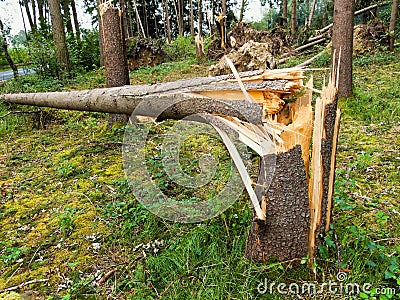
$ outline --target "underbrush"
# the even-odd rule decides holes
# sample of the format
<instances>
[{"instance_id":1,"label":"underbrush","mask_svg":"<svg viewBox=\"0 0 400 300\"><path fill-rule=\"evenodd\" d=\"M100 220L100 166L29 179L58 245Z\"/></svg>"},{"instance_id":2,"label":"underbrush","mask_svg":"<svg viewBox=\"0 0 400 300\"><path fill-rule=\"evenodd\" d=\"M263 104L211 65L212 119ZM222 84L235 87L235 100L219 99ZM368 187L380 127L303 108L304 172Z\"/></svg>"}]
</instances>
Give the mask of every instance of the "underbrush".
<instances>
[{"instance_id":1,"label":"underbrush","mask_svg":"<svg viewBox=\"0 0 400 300\"><path fill-rule=\"evenodd\" d=\"M49 279L45 283L37 282L19 289L18 294L29 293L41 299L96 299L107 296L116 299L287 299L294 296L280 293L277 285L296 286L314 284L320 294L312 295L313 299L351 298L378 299L400 299L391 289L400 293L399 231L400 211L399 117L400 97L400 53L381 57L379 64L365 56L355 59L355 96L340 103L343 113L338 151L332 228L318 248L315 275L304 263L295 269L290 262L251 263L243 257L248 229L252 219L252 212L247 194L243 193L231 207L217 217L198 224L183 224L166 221L150 213L134 196L124 175L121 149L125 127L116 126L109 131L105 114L42 109L50 116L41 123L35 119L38 113L7 113L17 110L37 110L13 105L0 104L0 196L0 290L32 280ZM160 145L174 123L164 122L152 127L153 135L147 141L147 164L158 187L170 195L185 198L210 196L214 191L208 186L202 186L196 190L178 188L161 168ZM153 68L146 68L131 73L131 84L150 83L204 75L206 68L191 59L180 62L173 62ZM3 85L1 92L63 90L99 87L104 81L104 72L100 70L69 83L41 82L30 76ZM190 140L190 146L179 154L187 167L185 171L192 175L199 172L200 153L217 158L225 168L230 157L220 142L201 139ZM357 284L361 288L351 296L346 293L345 286L337 286L334 295L328 290L328 283ZM329 66L329 61L323 56L314 67ZM224 183L223 175L216 173L215 187ZM345 280L336 278L339 266L345 273ZM366 285L371 294L363 293L361 289ZM256 168L257 162L253 155L252 163ZM0 293L0 298L13 293Z\"/></svg>"}]
</instances>

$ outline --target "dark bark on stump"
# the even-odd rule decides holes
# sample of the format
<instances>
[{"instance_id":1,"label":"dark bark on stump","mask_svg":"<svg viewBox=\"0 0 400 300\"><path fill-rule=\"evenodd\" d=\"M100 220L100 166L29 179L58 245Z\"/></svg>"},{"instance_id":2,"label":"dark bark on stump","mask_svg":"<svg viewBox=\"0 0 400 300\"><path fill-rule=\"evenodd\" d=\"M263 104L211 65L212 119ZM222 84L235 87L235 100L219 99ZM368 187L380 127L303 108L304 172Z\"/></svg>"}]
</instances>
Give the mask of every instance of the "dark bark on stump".
<instances>
[{"instance_id":1,"label":"dark bark on stump","mask_svg":"<svg viewBox=\"0 0 400 300\"><path fill-rule=\"evenodd\" d=\"M288 151L276 155L276 168L270 185L265 192L259 191L259 197L264 193L267 201L266 212L266 222L259 223L253 222L247 238L245 256L250 259L263 262L270 258L276 258L282 261L305 257L308 251L307 237L310 220L310 216L308 192L308 186L304 163L302 156L301 146L299 145ZM270 174L268 169L269 165L262 162L260 166L261 178L268 181L264 174Z\"/></svg>"},{"instance_id":2,"label":"dark bark on stump","mask_svg":"<svg viewBox=\"0 0 400 300\"><path fill-rule=\"evenodd\" d=\"M322 147L321 151L323 166L323 190L322 209L321 222L317 230L317 237L323 235L325 232L325 228L327 220L328 208L328 194L330 177L331 163L332 148L334 135L334 131L337 112L337 98L333 103L326 106L325 113L325 120L324 127L326 135L326 138L322 140Z\"/></svg>"}]
</instances>

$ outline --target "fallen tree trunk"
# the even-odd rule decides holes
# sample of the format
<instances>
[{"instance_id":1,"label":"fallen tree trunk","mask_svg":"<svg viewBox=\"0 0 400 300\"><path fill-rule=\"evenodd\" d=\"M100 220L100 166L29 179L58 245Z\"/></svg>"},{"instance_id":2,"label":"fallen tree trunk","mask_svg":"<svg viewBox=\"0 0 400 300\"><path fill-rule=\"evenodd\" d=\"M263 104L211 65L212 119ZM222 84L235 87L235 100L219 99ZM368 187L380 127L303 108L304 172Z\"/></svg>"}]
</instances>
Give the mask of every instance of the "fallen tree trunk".
<instances>
[{"instance_id":1,"label":"fallen tree trunk","mask_svg":"<svg viewBox=\"0 0 400 300\"><path fill-rule=\"evenodd\" d=\"M78 91L63 92L6 94L1 96L1 100L11 103L72 110L125 114L130 115L143 100L145 104L136 113L144 116L157 117L161 119L180 119L196 113L213 113L234 116L255 123L261 123L263 114L272 113L279 109L283 101L276 98L275 93L284 97L297 92L301 87L302 75L289 71L268 72L260 70L258 71L240 73L241 78L250 95L255 99L254 103L248 102L243 95L237 82L231 75L192 79L151 85L127 86ZM160 116L156 113L160 111L164 112Z\"/></svg>"},{"instance_id":2,"label":"fallen tree trunk","mask_svg":"<svg viewBox=\"0 0 400 300\"><path fill-rule=\"evenodd\" d=\"M234 160L249 193L255 213L253 222L246 243L246 257L252 260L265 261L269 258L274 257L284 260L302 259L308 252L312 258L317 244L316 236L328 226L330 215L333 180L334 155L332 151L337 135L336 114L336 88L332 80L322 92L322 100L317 100L319 109L315 119L312 162L310 169L310 147L313 129L312 80L304 87L302 82L304 77L300 68L267 71L260 70L231 75L193 79L153 85L129 86L81 91L28 94L3 94L0 99L10 103L52 107L66 109L131 114L164 119L168 118L179 119L199 113L217 115L211 124L216 127ZM253 191L245 168L228 136L219 130L233 132L236 137L260 155L260 168L258 180ZM276 152L269 151L271 143L275 145Z\"/></svg>"}]
</instances>

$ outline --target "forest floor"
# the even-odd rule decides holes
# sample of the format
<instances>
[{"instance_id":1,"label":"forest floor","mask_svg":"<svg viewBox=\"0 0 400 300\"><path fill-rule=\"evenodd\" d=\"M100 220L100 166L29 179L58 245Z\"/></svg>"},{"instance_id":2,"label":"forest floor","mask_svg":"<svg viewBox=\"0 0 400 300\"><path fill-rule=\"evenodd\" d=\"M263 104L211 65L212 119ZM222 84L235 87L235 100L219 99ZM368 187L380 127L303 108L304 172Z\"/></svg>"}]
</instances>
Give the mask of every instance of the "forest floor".
<instances>
[{"instance_id":1,"label":"forest floor","mask_svg":"<svg viewBox=\"0 0 400 300\"><path fill-rule=\"evenodd\" d=\"M360 290L354 289L353 299L400 299L400 120L400 51L398 47L395 53L379 52L356 57L354 63L354 97L340 103L342 117L338 150L332 228L319 248L314 275L305 264L293 269L291 262L251 263L243 257L246 237L253 216L247 194L243 193L233 205L221 215L198 224L174 224L152 214L135 199L124 176L121 149L125 128L119 124L108 130L106 114L97 113L60 111L19 106L0 103L0 299L51 299L285 299L296 297L280 293L276 286L282 283L288 286L316 284L317 295L304 293L295 299L344 299L350 296L344 288L345 284L359 284ZM131 73L131 84L152 83L207 75L207 67L193 59L139 70ZM0 92L86 89L104 86L104 69L70 81L68 86L49 80L38 81L33 74L0 86ZM145 146L150 157L146 165L156 174L157 184L173 193L194 198L212 195L213 191L206 186L190 192L176 189L162 170L157 146L162 140L153 139ZM190 147L180 155L190 164L188 172L195 172L199 158L194 153L208 153L229 167L229 155L221 143L203 137L191 141ZM329 57L325 56L316 61L312 67L329 67ZM168 130L171 122L164 122L153 130L158 134ZM338 265L346 271L346 280L337 277ZM318 88L324 73L315 73ZM325 284L333 282L339 284L330 291ZM12 291L7 288L34 281ZM9 113L22 110L33 113ZM362 291L367 283L368 294ZM222 185L216 178L213 184ZM297 63L293 59L287 66Z\"/></svg>"}]
</instances>

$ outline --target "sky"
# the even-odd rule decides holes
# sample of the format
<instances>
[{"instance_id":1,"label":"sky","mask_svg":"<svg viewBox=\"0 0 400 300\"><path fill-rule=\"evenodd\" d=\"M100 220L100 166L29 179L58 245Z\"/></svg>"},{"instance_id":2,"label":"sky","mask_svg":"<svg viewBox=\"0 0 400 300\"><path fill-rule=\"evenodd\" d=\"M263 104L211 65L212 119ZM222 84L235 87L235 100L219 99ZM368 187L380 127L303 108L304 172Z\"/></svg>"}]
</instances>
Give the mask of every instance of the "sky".
<instances>
[{"instance_id":1,"label":"sky","mask_svg":"<svg viewBox=\"0 0 400 300\"><path fill-rule=\"evenodd\" d=\"M23 21L21 16L20 9L18 4L18 0L6 0L0 2L0 19L11 28L11 35L15 35L19 33L19 31L24 29L23 25ZM266 8L261 6L260 0L249 0L249 4L245 13L244 18L245 21L257 21L261 19L264 12ZM83 0L75 0L76 4L78 13L79 22L82 28L91 28L91 19L89 15L83 13ZM24 9L25 20L28 31L29 29L29 25Z\"/></svg>"}]
</instances>

